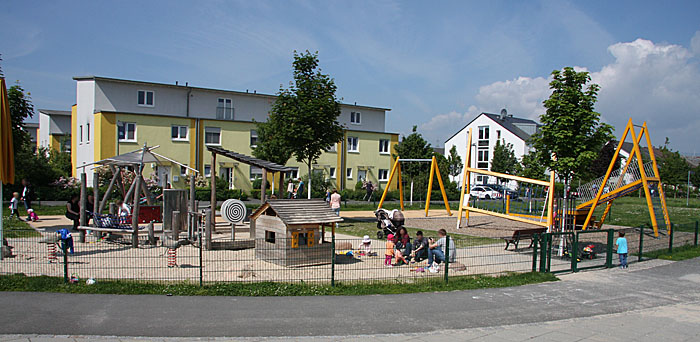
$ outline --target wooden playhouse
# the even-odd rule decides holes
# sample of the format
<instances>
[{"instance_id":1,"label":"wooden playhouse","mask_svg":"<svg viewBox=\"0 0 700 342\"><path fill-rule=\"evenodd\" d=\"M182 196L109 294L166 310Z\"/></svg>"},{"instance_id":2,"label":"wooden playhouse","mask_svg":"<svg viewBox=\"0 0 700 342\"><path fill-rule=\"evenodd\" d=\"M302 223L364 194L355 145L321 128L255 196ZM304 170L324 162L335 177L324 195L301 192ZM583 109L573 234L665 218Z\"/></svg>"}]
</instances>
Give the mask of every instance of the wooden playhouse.
<instances>
[{"instance_id":1,"label":"wooden playhouse","mask_svg":"<svg viewBox=\"0 0 700 342\"><path fill-rule=\"evenodd\" d=\"M330 228L331 232L335 234L335 224L344 221L322 200L282 200L268 200L251 215L251 230L255 230L255 252L256 258L282 266L300 266L315 265L331 263L332 250L330 242L324 239L325 229Z\"/></svg>"}]
</instances>

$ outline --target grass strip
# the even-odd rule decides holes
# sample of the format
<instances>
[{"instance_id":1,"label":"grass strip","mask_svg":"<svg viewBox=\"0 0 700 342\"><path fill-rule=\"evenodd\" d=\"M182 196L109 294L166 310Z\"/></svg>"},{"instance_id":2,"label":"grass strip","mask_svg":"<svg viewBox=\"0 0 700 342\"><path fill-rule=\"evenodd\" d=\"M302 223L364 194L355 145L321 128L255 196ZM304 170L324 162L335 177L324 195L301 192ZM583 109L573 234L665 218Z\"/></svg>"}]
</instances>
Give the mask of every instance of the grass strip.
<instances>
[{"instance_id":1,"label":"grass strip","mask_svg":"<svg viewBox=\"0 0 700 342\"><path fill-rule=\"evenodd\" d=\"M87 285L84 280L74 284L65 284L62 278L43 276L30 277L20 274L0 276L0 291L54 292L63 293L98 294L124 294L135 295L140 294L190 296L298 296L391 294L433 292L508 287L553 281L558 280L554 275L547 273L531 273L510 274L499 276L459 276L451 277L448 285L441 280L435 279L414 282L394 281L344 283L338 282L334 288L327 284L262 282L258 283L219 283L207 284L201 287L191 283L152 283L123 280L111 280L99 281L93 285Z\"/></svg>"},{"instance_id":2,"label":"grass strip","mask_svg":"<svg viewBox=\"0 0 700 342\"><path fill-rule=\"evenodd\" d=\"M665 260L678 261L690 259L700 257L700 246L685 245L680 247L674 247L672 252L669 253L668 249L663 249L645 253L642 255L646 258L662 259Z\"/></svg>"}]
</instances>

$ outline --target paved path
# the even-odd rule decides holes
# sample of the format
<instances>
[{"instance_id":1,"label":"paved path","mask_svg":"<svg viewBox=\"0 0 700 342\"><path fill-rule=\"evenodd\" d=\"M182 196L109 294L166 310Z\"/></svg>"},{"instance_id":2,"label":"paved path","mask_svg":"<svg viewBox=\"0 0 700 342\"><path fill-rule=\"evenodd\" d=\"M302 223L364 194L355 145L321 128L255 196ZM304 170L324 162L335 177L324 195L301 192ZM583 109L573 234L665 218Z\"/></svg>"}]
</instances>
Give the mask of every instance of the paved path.
<instances>
[{"instance_id":1,"label":"paved path","mask_svg":"<svg viewBox=\"0 0 700 342\"><path fill-rule=\"evenodd\" d=\"M338 341L346 342L373 341L403 341L426 342L459 341L585 341L637 341L641 342L674 341L700 341L700 303L672 305L621 313L540 323L536 323L456 330L444 330L426 333L306 337L283 337L279 338L255 337L228 339L230 338L196 338L201 341L213 341L230 340L250 342L261 341L279 342L300 341L325 342ZM177 337L173 338L63 335L35 335L8 335L0 336L0 341L45 341L60 342L64 341L85 342L120 341L157 341L178 342L191 341L192 338Z\"/></svg>"},{"instance_id":2,"label":"paved path","mask_svg":"<svg viewBox=\"0 0 700 342\"><path fill-rule=\"evenodd\" d=\"M616 269L586 272L564 276L562 281L511 288L401 295L379 295L359 297L266 297L262 298L240 297L173 297L149 295L134 296L118 295L85 295L42 293L0 293L0 334L55 334L195 337L238 336L330 336L422 333L453 329L464 329L544 322L625 312L665 306L700 302L700 262L696 259L677 263L653 261L637 264L627 270Z\"/></svg>"}]
</instances>

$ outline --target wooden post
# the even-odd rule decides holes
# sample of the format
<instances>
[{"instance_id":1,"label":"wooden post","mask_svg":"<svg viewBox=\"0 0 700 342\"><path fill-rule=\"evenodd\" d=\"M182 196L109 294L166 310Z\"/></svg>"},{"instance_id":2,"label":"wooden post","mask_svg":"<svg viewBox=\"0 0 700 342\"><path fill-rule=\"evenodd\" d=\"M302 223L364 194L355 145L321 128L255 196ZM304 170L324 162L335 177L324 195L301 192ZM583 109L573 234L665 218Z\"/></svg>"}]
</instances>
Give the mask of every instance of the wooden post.
<instances>
[{"instance_id":1,"label":"wooden post","mask_svg":"<svg viewBox=\"0 0 700 342\"><path fill-rule=\"evenodd\" d=\"M132 194L137 184L136 180L138 176L139 175L135 175L134 179L131 184L129 190L128 190L126 195L124 198L124 202L127 202L127 204L132 197Z\"/></svg>"},{"instance_id":2,"label":"wooden post","mask_svg":"<svg viewBox=\"0 0 700 342\"><path fill-rule=\"evenodd\" d=\"M92 213L98 213L99 205L99 177L97 172L93 172L93 208L89 208L94 212ZM93 227L94 225L94 217L93 219Z\"/></svg>"},{"instance_id":3,"label":"wooden post","mask_svg":"<svg viewBox=\"0 0 700 342\"><path fill-rule=\"evenodd\" d=\"M261 204L265 203L266 196L267 178L267 169L263 168L262 170L263 174L262 172L261 192Z\"/></svg>"},{"instance_id":4,"label":"wooden post","mask_svg":"<svg viewBox=\"0 0 700 342\"><path fill-rule=\"evenodd\" d=\"M215 216L217 200L216 199L216 173L215 169L216 161L216 153L212 152L211 160L210 175L210 187L211 191L210 202L210 208L212 212L212 218L207 225L207 229L210 233L214 229L215 219L214 221Z\"/></svg>"},{"instance_id":5,"label":"wooden post","mask_svg":"<svg viewBox=\"0 0 700 342\"><path fill-rule=\"evenodd\" d=\"M154 228L154 222L152 221L150 221L148 225L148 237L149 245L154 246L156 245L155 235Z\"/></svg>"},{"instance_id":6,"label":"wooden post","mask_svg":"<svg viewBox=\"0 0 700 342\"><path fill-rule=\"evenodd\" d=\"M87 218L86 212L87 200L87 187L86 174L83 168L83 171L80 176L81 182L80 196L80 200L79 225L82 226L86 226ZM85 236L86 232L84 230L80 230L80 242L85 242Z\"/></svg>"},{"instance_id":7,"label":"wooden post","mask_svg":"<svg viewBox=\"0 0 700 342\"><path fill-rule=\"evenodd\" d=\"M117 214L117 208L115 203L110 203L109 208L109 214L113 214L111 215Z\"/></svg>"},{"instance_id":8,"label":"wooden post","mask_svg":"<svg viewBox=\"0 0 700 342\"><path fill-rule=\"evenodd\" d=\"M173 211L172 213L171 226L171 232L173 241L177 242L179 239L179 227L181 223L180 220L180 211Z\"/></svg>"},{"instance_id":9,"label":"wooden post","mask_svg":"<svg viewBox=\"0 0 700 342\"><path fill-rule=\"evenodd\" d=\"M153 199L151 194L144 180L143 181L143 176L141 173L140 176L142 180L140 184L141 185L141 189L144 194L145 198L146 196L147 205L153 205Z\"/></svg>"},{"instance_id":10,"label":"wooden post","mask_svg":"<svg viewBox=\"0 0 700 342\"><path fill-rule=\"evenodd\" d=\"M121 167L116 167L117 179L117 184L121 193L123 198L126 198L125 193L124 185L122 175L122 171Z\"/></svg>"},{"instance_id":11,"label":"wooden post","mask_svg":"<svg viewBox=\"0 0 700 342\"><path fill-rule=\"evenodd\" d=\"M103 211L107 201L109 198L116 182L119 177L119 173L116 170L114 166L109 166L113 173L113 176L104 195L102 199L99 203L98 210L97 208L96 212L100 213ZM97 204L97 201L98 197L96 197L95 200Z\"/></svg>"},{"instance_id":12,"label":"wooden post","mask_svg":"<svg viewBox=\"0 0 700 342\"><path fill-rule=\"evenodd\" d=\"M210 250L211 248L212 237L213 223L213 219L215 215L214 215L212 210L208 209L205 213L205 249Z\"/></svg>"},{"instance_id":13,"label":"wooden post","mask_svg":"<svg viewBox=\"0 0 700 342\"><path fill-rule=\"evenodd\" d=\"M134 201L132 215L132 231L133 229L132 238L132 247L137 249L138 245L138 219L140 207L139 198L140 191L134 191ZM139 172L134 180L136 189L140 188L141 179L140 172Z\"/></svg>"},{"instance_id":14,"label":"wooden post","mask_svg":"<svg viewBox=\"0 0 700 342\"><path fill-rule=\"evenodd\" d=\"M188 221L188 238L192 238L193 234L195 234L196 219L193 214L197 212L197 207L195 201L196 194L195 189L195 177L192 173L189 178L190 182L189 195L189 212L192 213L188 215L189 220Z\"/></svg>"}]
</instances>

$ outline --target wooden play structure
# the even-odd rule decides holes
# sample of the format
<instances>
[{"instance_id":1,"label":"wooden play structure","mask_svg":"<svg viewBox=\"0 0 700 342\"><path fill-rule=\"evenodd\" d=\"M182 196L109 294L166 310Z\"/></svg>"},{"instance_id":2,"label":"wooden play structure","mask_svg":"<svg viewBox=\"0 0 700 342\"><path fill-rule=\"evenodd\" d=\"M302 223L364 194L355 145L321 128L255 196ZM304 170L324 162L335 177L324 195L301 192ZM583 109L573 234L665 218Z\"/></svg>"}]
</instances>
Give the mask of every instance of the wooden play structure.
<instances>
[{"instance_id":1,"label":"wooden play structure","mask_svg":"<svg viewBox=\"0 0 700 342\"><path fill-rule=\"evenodd\" d=\"M143 171L145 164L149 163L161 165L163 160L185 168L195 175L198 171L176 161L154 152L159 146L148 146L144 144L143 148L102 160L79 166L78 169L82 169L81 175L80 212L80 241L84 243L87 230L102 233L132 236L132 245L138 248L138 236L148 234L150 242L154 240L153 236L154 232L153 222L162 222L163 213L160 206L153 206L153 196L149 191L144 180ZM115 186L119 186L124 194L123 175L126 173L133 173L134 179L124 195L125 202L131 201L132 207L131 216L126 222L117 220L112 216L101 215ZM94 208L87 208L87 185L85 169L90 166L95 167L107 167L112 171L113 176L103 197L99 201L99 177L97 173L93 172ZM87 214L90 210L94 215L93 226L87 226ZM140 229L139 223L149 223L148 230ZM141 206L141 197L142 193L145 198L147 205ZM190 193L194 193L194 183L192 180ZM124 226L130 224L130 229ZM142 214L140 210L146 208Z\"/></svg>"},{"instance_id":2,"label":"wooden play structure","mask_svg":"<svg viewBox=\"0 0 700 342\"><path fill-rule=\"evenodd\" d=\"M255 235L255 256L259 259L282 266L299 266L316 265L330 263L332 252L331 244L325 241L325 227L330 227L333 237L335 233L335 224L344 221L322 200L282 200L268 200L251 215L251 230Z\"/></svg>"},{"instance_id":3,"label":"wooden play structure","mask_svg":"<svg viewBox=\"0 0 700 342\"><path fill-rule=\"evenodd\" d=\"M647 126L645 121L641 126L635 126L631 118L628 122L605 175L600 178L578 187L579 204L575 207L574 214L578 217L584 217L583 230L593 226L600 228L608 215L614 200L643 188L655 237L658 237L658 230L665 227L669 233L671 226L656 159ZM617 160L622 158L620 152L625 141L629 135L632 141L632 149L626 160L622 161L620 169L613 170ZM597 205L606 205L600 220L594 224L593 215ZM645 136L647 155L642 154L640 144ZM635 132L635 127L639 127L639 132Z\"/></svg>"},{"instance_id":4,"label":"wooden play structure","mask_svg":"<svg viewBox=\"0 0 700 342\"><path fill-rule=\"evenodd\" d=\"M464 166L457 224L457 228L462 228L468 225L470 212L474 212L531 224L544 227L550 231L553 225L554 183L554 172L550 172L550 181L544 181L484 170L471 167L471 148L468 148ZM519 183L521 188L530 189L534 187L540 187L546 190L544 194L543 205L538 214L533 214L531 210L525 213L517 212L511 209L511 199L509 195L505 195L503 199L504 204L501 210L490 210L474 206L470 203L469 192L471 189L471 174L490 176L511 181L515 181ZM467 146L472 146L472 130L469 129L467 140ZM463 216L467 219L464 226L462 220Z\"/></svg>"},{"instance_id":5,"label":"wooden play structure","mask_svg":"<svg viewBox=\"0 0 700 342\"><path fill-rule=\"evenodd\" d=\"M401 172L401 163L414 162L430 162L430 170L428 188L426 197L425 214L426 218L428 216L433 183L436 174L448 216L452 216L444 186L438 167L436 158L434 156L430 159L403 159L397 157L382 195L378 208L381 209L391 184L395 176L397 176L399 194L399 198L401 210L404 210L404 196Z\"/></svg>"}]
</instances>

